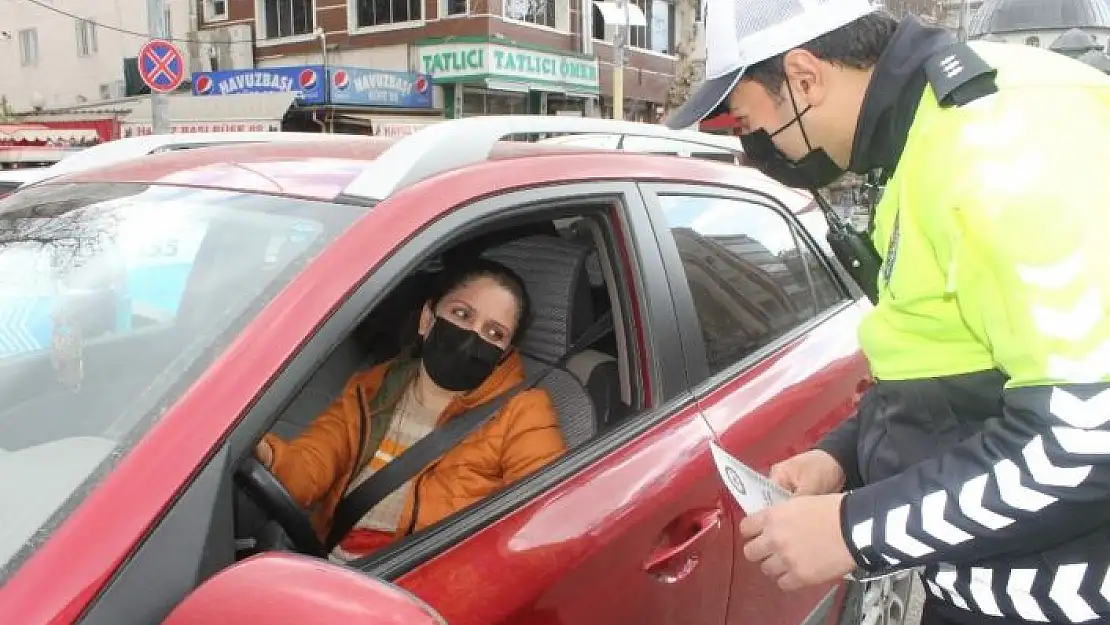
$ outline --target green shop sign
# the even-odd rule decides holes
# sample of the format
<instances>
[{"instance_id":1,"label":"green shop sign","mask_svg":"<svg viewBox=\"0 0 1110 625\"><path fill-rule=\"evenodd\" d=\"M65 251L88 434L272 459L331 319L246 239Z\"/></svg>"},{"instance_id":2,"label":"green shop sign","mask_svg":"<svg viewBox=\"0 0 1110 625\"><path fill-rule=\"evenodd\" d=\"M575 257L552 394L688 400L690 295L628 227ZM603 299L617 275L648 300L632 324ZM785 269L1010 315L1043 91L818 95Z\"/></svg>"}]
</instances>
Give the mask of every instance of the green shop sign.
<instances>
[{"instance_id":1,"label":"green shop sign","mask_svg":"<svg viewBox=\"0 0 1110 625\"><path fill-rule=\"evenodd\" d=\"M587 58L543 51L521 48L488 42L453 42L418 46L421 71L432 74L435 82L467 82L494 79L518 83L562 87L570 91L596 94L599 90L599 72L597 58Z\"/></svg>"}]
</instances>

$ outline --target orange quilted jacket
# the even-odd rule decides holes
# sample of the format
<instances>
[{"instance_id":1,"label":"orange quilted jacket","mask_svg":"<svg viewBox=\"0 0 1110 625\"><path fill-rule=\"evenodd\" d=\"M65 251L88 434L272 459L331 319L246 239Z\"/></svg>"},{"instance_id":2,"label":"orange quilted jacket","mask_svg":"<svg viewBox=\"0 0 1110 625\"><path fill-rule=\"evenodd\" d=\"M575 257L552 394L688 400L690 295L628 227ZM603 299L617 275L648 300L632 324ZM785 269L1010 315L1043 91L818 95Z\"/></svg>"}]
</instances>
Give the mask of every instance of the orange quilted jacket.
<instances>
[{"instance_id":1,"label":"orange quilted jacket","mask_svg":"<svg viewBox=\"0 0 1110 625\"><path fill-rule=\"evenodd\" d=\"M414 479L419 488L410 489L396 536L426 527L518 480L552 461L566 449L549 394L541 389L530 389L513 398L492 418L437 461L430 464ZM313 524L322 539L327 535L334 511L355 472L355 462L373 457L375 450L359 451L361 413L358 404L358 388L368 404L381 387L389 367L387 363L356 374L349 380L343 393L296 439L286 442L271 433L266 438L274 453L271 470L301 505L313 510ZM513 354L476 390L453 401L438 418L441 424L473 407L488 402L524 379L523 363L518 355ZM413 519L414 508L419 516Z\"/></svg>"}]
</instances>

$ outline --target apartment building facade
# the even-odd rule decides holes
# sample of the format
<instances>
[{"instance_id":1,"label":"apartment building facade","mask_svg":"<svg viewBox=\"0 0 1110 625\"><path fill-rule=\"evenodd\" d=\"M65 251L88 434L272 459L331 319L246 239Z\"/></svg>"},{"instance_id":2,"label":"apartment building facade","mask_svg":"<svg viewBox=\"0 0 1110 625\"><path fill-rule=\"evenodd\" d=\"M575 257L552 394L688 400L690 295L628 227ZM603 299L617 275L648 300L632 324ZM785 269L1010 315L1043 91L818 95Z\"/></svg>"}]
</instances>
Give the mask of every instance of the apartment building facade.
<instances>
[{"instance_id":1,"label":"apartment building facade","mask_svg":"<svg viewBox=\"0 0 1110 625\"><path fill-rule=\"evenodd\" d=\"M0 0L0 93L14 112L66 108L123 98L126 94L124 59L136 57L149 31L145 0L45 0L40 4L19 0ZM196 22L192 15L195 0L163 0L165 18L170 37L185 37Z\"/></svg>"},{"instance_id":2,"label":"apartment building facade","mask_svg":"<svg viewBox=\"0 0 1110 625\"><path fill-rule=\"evenodd\" d=\"M586 0L201 0L199 30L208 31L246 25L254 32L255 61L259 67L321 63L429 73L433 75L436 105L448 118L492 114L537 114L610 115L612 110L615 23L625 13L617 3ZM627 119L656 120L674 73L675 6L673 0L628 0L630 26L623 83Z\"/></svg>"},{"instance_id":3,"label":"apartment building facade","mask_svg":"<svg viewBox=\"0 0 1110 625\"><path fill-rule=\"evenodd\" d=\"M164 0L168 32L185 55L191 73L303 65L347 66L434 74L435 106L448 117L489 114L540 113L578 115L612 115L615 24L625 13L618 3L586 0ZM0 91L13 111L87 110L134 95L135 77L127 68L147 38L146 0L43 0L46 6L21 0L0 0L5 18L0 34ZM675 0L629 0L629 27L623 86L627 119L656 120L674 73Z\"/></svg>"}]
</instances>

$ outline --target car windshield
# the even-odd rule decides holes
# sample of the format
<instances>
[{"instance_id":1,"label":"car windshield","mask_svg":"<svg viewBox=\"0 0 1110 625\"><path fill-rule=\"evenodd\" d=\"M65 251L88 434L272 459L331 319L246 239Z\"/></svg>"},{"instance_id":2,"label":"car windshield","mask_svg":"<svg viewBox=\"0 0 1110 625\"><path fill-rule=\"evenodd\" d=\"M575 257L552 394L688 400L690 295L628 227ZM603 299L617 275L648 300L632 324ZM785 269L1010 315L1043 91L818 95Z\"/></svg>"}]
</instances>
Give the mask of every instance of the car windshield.
<instances>
[{"instance_id":1,"label":"car windshield","mask_svg":"<svg viewBox=\"0 0 1110 625\"><path fill-rule=\"evenodd\" d=\"M362 208L310 201L205 189L96 183L49 185L29 188L0 200L0 396L4 400L0 410L0 582L36 548L173 402L204 372L243 327L325 246L356 219Z\"/></svg>"}]
</instances>

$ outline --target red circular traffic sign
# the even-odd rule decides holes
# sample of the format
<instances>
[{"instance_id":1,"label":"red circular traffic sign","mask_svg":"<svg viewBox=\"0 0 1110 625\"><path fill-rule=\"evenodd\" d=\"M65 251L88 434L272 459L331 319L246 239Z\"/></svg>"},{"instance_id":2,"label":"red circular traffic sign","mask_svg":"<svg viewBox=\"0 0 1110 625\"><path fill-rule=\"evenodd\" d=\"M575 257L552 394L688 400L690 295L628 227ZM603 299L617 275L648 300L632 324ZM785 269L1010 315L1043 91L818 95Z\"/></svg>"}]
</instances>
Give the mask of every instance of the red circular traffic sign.
<instances>
[{"instance_id":1,"label":"red circular traffic sign","mask_svg":"<svg viewBox=\"0 0 1110 625\"><path fill-rule=\"evenodd\" d=\"M168 93L177 89L184 79L185 71L185 61L180 51L170 42L159 39L153 39L144 44L139 52L138 65L139 72L143 81L152 91L160 93Z\"/></svg>"}]
</instances>

